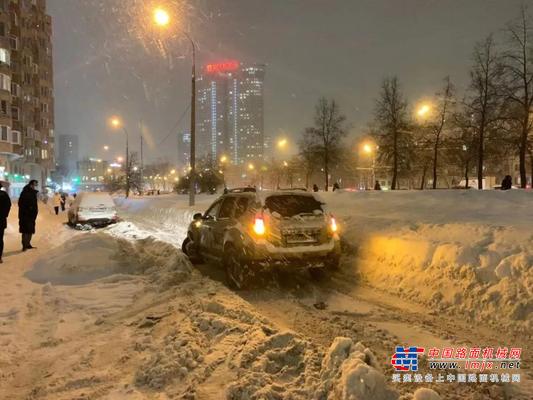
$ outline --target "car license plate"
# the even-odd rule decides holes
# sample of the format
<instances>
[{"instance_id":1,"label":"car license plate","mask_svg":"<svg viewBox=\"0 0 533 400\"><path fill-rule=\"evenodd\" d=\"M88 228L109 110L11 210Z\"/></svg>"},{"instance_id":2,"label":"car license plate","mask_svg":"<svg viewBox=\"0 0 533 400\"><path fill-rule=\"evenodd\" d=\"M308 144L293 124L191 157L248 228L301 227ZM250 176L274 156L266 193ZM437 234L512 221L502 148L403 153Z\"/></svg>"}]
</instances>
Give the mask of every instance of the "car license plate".
<instances>
[{"instance_id":1,"label":"car license plate","mask_svg":"<svg viewBox=\"0 0 533 400\"><path fill-rule=\"evenodd\" d=\"M302 234L293 234L285 235L285 239L288 244L295 244L300 243L304 244L309 243L316 243L317 239L315 235L311 235L300 233Z\"/></svg>"}]
</instances>

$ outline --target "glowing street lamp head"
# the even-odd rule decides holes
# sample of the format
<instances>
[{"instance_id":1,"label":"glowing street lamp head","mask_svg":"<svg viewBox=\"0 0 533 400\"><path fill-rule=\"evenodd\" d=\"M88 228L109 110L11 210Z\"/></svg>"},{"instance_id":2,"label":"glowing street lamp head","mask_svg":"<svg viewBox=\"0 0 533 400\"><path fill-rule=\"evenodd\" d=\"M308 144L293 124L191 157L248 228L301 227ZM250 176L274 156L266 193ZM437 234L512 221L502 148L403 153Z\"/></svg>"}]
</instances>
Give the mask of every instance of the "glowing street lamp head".
<instances>
[{"instance_id":1,"label":"glowing street lamp head","mask_svg":"<svg viewBox=\"0 0 533 400\"><path fill-rule=\"evenodd\" d=\"M154 11L153 16L155 24L163 27L168 25L170 21L170 17L167 11L161 8L156 8Z\"/></svg>"},{"instance_id":2,"label":"glowing street lamp head","mask_svg":"<svg viewBox=\"0 0 533 400\"><path fill-rule=\"evenodd\" d=\"M284 148L286 147L288 142L287 139L283 138L283 139L278 140L277 144L279 148Z\"/></svg>"},{"instance_id":3,"label":"glowing street lamp head","mask_svg":"<svg viewBox=\"0 0 533 400\"><path fill-rule=\"evenodd\" d=\"M119 156L118 158L117 156L117 160L119 163L123 162L123 157Z\"/></svg>"},{"instance_id":4,"label":"glowing street lamp head","mask_svg":"<svg viewBox=\"0 0 533 400\"><path fill-rule=\"evenodd\" d=\"M248 164L248 169L250 170L254 170L255 168L255 166L251 163Z\"/></svg>"},{"instance_id":5,"label":"glowing street lamp head","mask_svg":"<svg viewBox=\"0 0 533 400\"><path fill-rule=\"evenodd\" d=\"M364 152L368 154L372 153L373 150L371 145L367 143L365 143L362 148Z\"/></svg>"},{"instance_id":6,"label":"glowing street lamp head","mask_svg":"<svg viewBox=\"0 0 533 400\"><path fill-rule=\"evenodd\" d=\"M223 163L227 162L228 159L227 156L223 155L222 157L221 155L220 162Z\"/></svg>"},{"instance_id":7,"label":"glowing street lamp head","mask_svg":"<svg viewBox=\"0 0 533 400\"><path fill-rule=\"evenodd\" d=\"M427 104L423 104L418 108L417 113L417 115L422 118L428 116L431 110L431 107Z\"/></svg>"},{"instance_id":8,"label":"glowing street lamp head","mask_svg":"<svg viewBox=\"0 0 533 400\"><path fill-rule=\"evenodd\" d=\"M110 150L109 149L109 146L108 145L104 145L103 149L106 151Z\"/></svg>"},{"instance_id":9,"label":"glowing street lamp head","mask_svg":"<svg viewBox=\"0 0 533 400\"><path fill-rule=\"evenodd\" d=\"M115 116L110 118L110 125L114 128L118 128L122 125L121 121L119 117L118 117Z\"/></svg>"}]
</instances>

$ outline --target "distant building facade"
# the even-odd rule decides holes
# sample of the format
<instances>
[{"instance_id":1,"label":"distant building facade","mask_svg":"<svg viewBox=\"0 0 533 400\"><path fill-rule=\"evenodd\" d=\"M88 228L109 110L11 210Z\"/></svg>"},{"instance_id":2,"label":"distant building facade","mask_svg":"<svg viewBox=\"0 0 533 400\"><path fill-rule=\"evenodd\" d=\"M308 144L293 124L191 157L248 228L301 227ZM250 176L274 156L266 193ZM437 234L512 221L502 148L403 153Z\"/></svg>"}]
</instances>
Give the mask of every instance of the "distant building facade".
<instances>
[{"instance_id":1,"label":"distant building facade","mask_svg":"<svg viewBox=\"0 0 533 400\"><path fill-rule=\"evenodd\" d=\"M186 169L190 163L190 144L191 136L189 131L186 131L178 134L178 151L179 161L178 159L179 166Z\"/></svg>"},{"instance_id":2,"label":"distant building facade","mask_svg":"<svg viewBox=\"0 0 533 400\"><path fill-rule=\"evenodd\" d=\"M54 113L51 17L46 14L46 0L1 0L0 5L0 180L9 181L12 194L17 195L22 187L30 178L39 180L41 185L45 185L48 178L55 167L54 154Z\"/></svg>"},{"instance_id":3,"label":"distant building facade","mask_svg":"<svg viewBox=\"0 0 533 400\"><path fill-rule=\"evenodd\" d=\"M87 159L77 162L77 171L78 175L74 178L76 182L78 190L85 191L99 191L105 189L105 176L111 174L110 166L108 162L104 160L91 158L87 158Z\"/></svg>"},{"instance_id":4,"label":"distant building facade","mask_svg":"<svg viewBox=\"0 0 533 400\"><path fill-rule=\"evenodd\" d=\"M246 64L233 61L225 62L206 65L197 80L197 130L197 158L209 156L215 160L219 160L223 156L228 157L234 165L239 165L264 159L264 88L265 66L260 64Z\"/></svg>"},{"instance_id":5,"label":"distant building facade","mask_svg":"<svg viewBox=\"0 0 533 400\"><path fill-rule=\"evenodd\" d=\"M58 152L57 162L58 164L58 168L63 176L66 178L72 175L76 174L77 169L77 165L79 158L79 137L76 135L69 135L63 134L58 136L58 142L57 146Z\"/></svg>"}]
</instances>

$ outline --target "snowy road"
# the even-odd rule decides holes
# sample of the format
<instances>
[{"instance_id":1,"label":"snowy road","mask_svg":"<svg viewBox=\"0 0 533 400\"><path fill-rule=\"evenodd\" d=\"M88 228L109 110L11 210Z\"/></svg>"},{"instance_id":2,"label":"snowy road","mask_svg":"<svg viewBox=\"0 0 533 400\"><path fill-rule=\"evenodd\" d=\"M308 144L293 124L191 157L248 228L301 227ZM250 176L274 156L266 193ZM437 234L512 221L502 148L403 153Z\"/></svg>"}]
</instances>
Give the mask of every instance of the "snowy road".
<instances>
[{"instance_id":1,"label":"snowy road","mask_svg":"<svg viewBox=\"0 0 533 400\"><path fill-rule=\"evenodd\" d=\"M355 255L344 255L342 269L329 279L319 282L313 282L304 275L283 274L272 279L267 278L263 285L252 290L237 292L240 297L255 307L260 313L281 327L293 330L322 345L328 345L335 337L344 336L363 342L374 350L387 376L391 376L393 369L388 366L394 346L401 344L428 347L449 347L509 344L525 348L523 365L527 368L521 370L523 382L517 387L491 387L490 392L484 391L484 398L504 398L517 389L524 395L532 392L530 362L531 337L526 335L512 335L485 325L469 321L459 314L453 315L417 302L413 302L389 292L378 289L363 282L353 268ZM133 200L123 205L125 211L124 216L126 221L111 229L114 236L135 237L153 236L176 246L180 245L193 212L178 198L170 196L143 203L139 200ZM442 384L428 385L434 388L446 398L479 398L480 388L472 385ZM224 283L224 272L211 265L203 265L198 267L204 275ZM416 384L396 384L395 389L402 393L409 393L416 389ZM213 197L200 198L198 212L204 209L212 202ZM333 207L332 211L342 213Z\"/></svg>"},{"instance_id":2,"label":"snowy road","mask_svg":"<svg viewBox=\"0 0 533 400\"><path fill-rule=\"evenodd\" d=\"M523 233L527 226L512 223L512 213L503 221L496 213L497 205L487 205L476 215L472 202L478 194L466 198L469 223L458 225L457 220L466 218L455 193L443 193L439 203L444 214L451 206L450 224L444 223L441 214L430 215L437 201L429 197L422 203L403 192L396 198L330 197L328 202L342 223L347 245L339 272L320 281L313 281L305 274L280 273L264 276L257 288L234 293L224 286L225 272L213 265L201 265L194 271L179 249L192 213L203 210L215 199L211 196L201 197L196 211L188 208L185 198L177 196L119 200L123 221L106 229L86 232L74 231L63 224L63 219L42 208L35 243L38 249L25 253L19 253L14 214L8 224L5 262L0 269L0 341L4 350L0 357L0 398L61 400L82 399L159 399L177 398L245 400L263 395L267 398L308 400L318 393L328 393L331 399L343 399L341 392L358 393L358 400L397 399L388 386L403 395L400 400L423 399L412 394L421 387L432 388L444 399L530 399L531 388L531 332L526 330L530 317L520 306L532 298L521 296L530 283L531 235ZM412 345L428 347L522 346L521 384L392 383L391 356L395 345ZM450 285L467 286L476 296L453 297L457 303L446 302ZM511 314L502 313L501 326L494 324L494 318L479 322L495 304L503 310L522 311ZM511 204L523 216L523 192L512 197L494 198L490 202ZM401 281L401 291L387 283L387 273L398 279L398 268L407 279ZM409 285L419 274L425 283L420 291ZM420 372L428 373L427 363L424 359ZM429 296L433 292L443 292L443 296ZM384 217L383 209L395 210Z\"/></svg>"}]
</instances>

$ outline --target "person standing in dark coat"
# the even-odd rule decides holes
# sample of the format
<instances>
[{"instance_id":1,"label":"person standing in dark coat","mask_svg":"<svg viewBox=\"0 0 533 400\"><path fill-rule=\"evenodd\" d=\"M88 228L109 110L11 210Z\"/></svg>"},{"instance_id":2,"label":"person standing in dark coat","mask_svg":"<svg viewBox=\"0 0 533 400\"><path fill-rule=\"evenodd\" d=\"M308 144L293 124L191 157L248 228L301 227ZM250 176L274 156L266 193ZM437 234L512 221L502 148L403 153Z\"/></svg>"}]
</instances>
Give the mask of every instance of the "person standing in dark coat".
<instances>
[{"instance_id":1,"label":"person standing in dark coat","mask_svg":"<svg viewBox=\"0 0 533 400\"><path fill-rule=\"evenodd\" d=\"M317 192L319 191L319 187L315 184L313 184L313 192Z\"/></svg>"},{"instance_id":2,"label":"person standing in dark coat","mask_svg":"<svg viewBox=\"0 0 533 400\"><path fill-rule=\"evenodd\" d=\"M501 186L501 190L508 190L512 189L512 178L510 175L506 175L502 181Z\"/></svg>"},{"instance_id":3,"label":"person standing in dark coat","mask_svg":"<svg viewBox=\"0 0 533 400\"><path fill-rule=\"evenodd\" d=\"M374 189L375 190L379 191L382 190L380 183L377 179L375 182Z\"/></svg>"},{"instance_id":4,"label":"person standing in dark coat","mask_svg":"<svg viewBox=\"0 0 533 400\"><path fill-rule=\"evenodd\" d=\"M11 207L11 202L9 196L5 191L1 190L2 186L0 183L0 263L4 263L2 259L4 247L4 233L7 226L7 220Z\"/></svg>"},{"instance_id":5,"label":"person standing in dark coat","mask_svg":"<svg viewBox=\"0 0 533 400\"><path fill-rule=\"evenodd\" d=\"M37 198L38 190L36 189L38 185L38 181L32 179L23 189L19 198L18 204L19 210L19 231L22 235L22 251L34 248L31 244L31 240L32 236L35 232L35 223L38 213L38 207Z\"/></svg>"}]
</instances>

